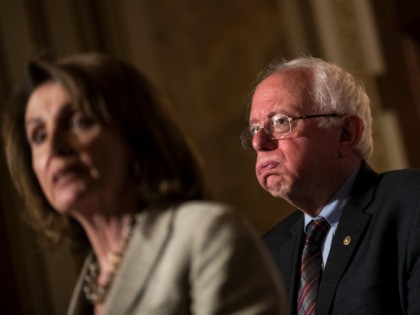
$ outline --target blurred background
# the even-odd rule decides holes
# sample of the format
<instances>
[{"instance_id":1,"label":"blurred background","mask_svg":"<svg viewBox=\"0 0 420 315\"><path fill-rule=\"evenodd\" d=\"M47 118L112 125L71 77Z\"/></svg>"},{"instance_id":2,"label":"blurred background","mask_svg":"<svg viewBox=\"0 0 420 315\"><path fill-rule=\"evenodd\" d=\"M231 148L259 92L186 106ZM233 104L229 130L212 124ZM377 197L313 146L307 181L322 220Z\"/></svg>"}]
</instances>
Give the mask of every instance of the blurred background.
<instances>
[{"instance_id":1,"label":"blurred background","mask_svg":"<svg viewBox=\"0 0 420 315\"><path fill-rule=\"evenodd\" d=\"M251 85L259 71L273 59L292 58L303 55L313 55L339 64L363 80L373 103L375 153L369 162L378 172L405 167L420 167L420 2L415 0L125 0L0 0L0 108L24 75L27 60L41 49L47 49L57 56L88 51L103 51L135 64L170 99L203 158L209 185L214 199L235 205L263 233L293 210L287 204L270 196L259 187L254 174L255 153L242 151L238 138L240 132L246 125L246 103ZM0 159L0 265L2 284L2 314L64 314L80 265L80 259L71 254L66 245L53 252L38 249L32 232L21 221L21 202L12 187L1 150Z\"/></svg>"}]
</instances>

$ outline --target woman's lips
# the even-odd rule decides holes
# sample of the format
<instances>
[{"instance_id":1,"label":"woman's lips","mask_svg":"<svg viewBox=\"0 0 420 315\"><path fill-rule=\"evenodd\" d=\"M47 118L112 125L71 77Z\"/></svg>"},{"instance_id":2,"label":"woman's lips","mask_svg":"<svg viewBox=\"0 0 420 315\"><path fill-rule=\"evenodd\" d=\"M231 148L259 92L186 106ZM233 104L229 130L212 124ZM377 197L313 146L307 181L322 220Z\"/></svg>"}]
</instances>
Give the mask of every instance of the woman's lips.
<instances>
[{"instance_id":1,"label":"woman's lips","mask_svg":"<svg viewBox=\"0 0 420 315\"><path fill-rule=\"evenodd\" d=\"M61 185L73 180L74 179L79 177L84 174L85 174L85 168L81 166L76 165L73 165L69 166L63 167L54 172L52 179L52 183L55 185Z\"/></svg>"}]
</instances>

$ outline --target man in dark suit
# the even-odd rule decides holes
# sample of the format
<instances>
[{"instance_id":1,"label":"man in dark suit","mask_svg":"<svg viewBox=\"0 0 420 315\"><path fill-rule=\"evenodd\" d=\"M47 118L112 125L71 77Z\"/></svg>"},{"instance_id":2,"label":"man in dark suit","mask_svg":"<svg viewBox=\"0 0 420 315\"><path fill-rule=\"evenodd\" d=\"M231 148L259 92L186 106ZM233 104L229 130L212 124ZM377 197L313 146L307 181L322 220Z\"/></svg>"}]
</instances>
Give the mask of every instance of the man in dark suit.
<instances>
[{"instance_id":1,"label":"man in dark suit","mask_svg":"<svg viewBox=\"0 0 420 315\"><path fill-rule=\"evenodd\" d=\"M347 72L333 64L314 58L302 58L286 62L273 64L261 73L253 92L249 115L249 125L240 136L243 147L257 151L256 176L261 186L275 197L282 198L298 209L288 217L265 234L264 240L283 276L288 296L288 303L292 314L420 314L420 170L403 170L377 174L365 163L372 152L370 101L363 87ZM320 232L315 239L311 231L313 225Z\"/></svg>"}]
</instances>

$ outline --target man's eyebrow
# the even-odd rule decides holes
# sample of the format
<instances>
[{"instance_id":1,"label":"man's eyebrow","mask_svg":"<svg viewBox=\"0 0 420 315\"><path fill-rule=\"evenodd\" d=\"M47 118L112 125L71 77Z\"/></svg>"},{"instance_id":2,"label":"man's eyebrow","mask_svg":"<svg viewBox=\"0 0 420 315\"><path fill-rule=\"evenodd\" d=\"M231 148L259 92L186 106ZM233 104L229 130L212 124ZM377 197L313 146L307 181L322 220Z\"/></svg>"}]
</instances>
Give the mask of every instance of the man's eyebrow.
<instances>
[{"instance_id":1,"label":"man's eyebrow","mask_svg":"<svg viewBox=\"0 0 420 315\"><path fill-rule=\"evenodd\" d=\"M283 111L270 111L267 116L264 120L265 121L277 115L285 115L290 116L290 114ZM250 125L257 125L259 122L259 120L257 119L250 119L249 122Z\"/></svg>"}]
</instances>

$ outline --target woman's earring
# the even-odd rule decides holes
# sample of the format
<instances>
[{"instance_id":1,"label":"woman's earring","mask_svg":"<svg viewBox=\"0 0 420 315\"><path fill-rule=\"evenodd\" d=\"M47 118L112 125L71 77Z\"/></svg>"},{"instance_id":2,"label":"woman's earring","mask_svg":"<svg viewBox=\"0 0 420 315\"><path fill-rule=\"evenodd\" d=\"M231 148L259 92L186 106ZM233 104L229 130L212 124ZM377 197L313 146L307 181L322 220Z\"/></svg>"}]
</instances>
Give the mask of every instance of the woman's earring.
<instances>
[{"instance_id":1,"label":"woman's earring","mask_svg":"<svg viewBox=\"0 0 420 315\"><path fill-rule=\"evenodd\" d=\"M165 179L167 180L162 180L159 185L159 191L164 194L170 194L180 190L180 182L177 180L171 180Z\"/></svg>"}]
</instances>

